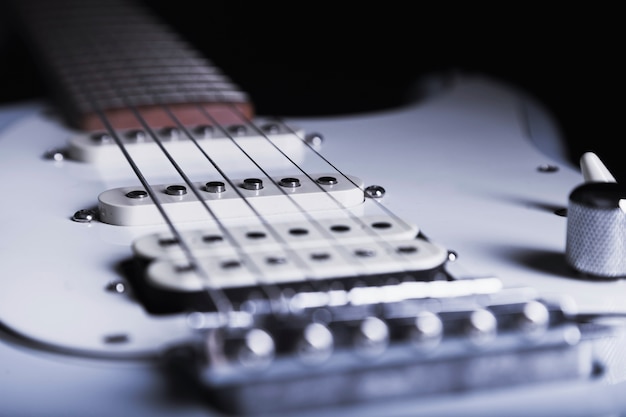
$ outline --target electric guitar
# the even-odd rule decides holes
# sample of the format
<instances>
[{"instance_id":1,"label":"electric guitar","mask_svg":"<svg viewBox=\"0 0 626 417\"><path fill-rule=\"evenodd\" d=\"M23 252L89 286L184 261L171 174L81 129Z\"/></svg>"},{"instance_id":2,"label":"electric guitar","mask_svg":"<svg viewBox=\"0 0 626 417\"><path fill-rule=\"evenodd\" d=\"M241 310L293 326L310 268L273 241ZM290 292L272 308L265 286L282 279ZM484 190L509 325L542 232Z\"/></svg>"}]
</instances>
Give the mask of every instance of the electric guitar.
<instances>
[{"instance_id":1,"label":"electric guitar","mask_svg":"<svg viewBox=\"0 0 626 417\"><path fill-rule=\"evenodd\" d=\"M522 92L483 76L460 76L432 97L404 108L342 118L283 120L254 114L254 105L225 75L143 11L123 2L69 2L51 7L36 1L20 6L33 47L59 90L61 108L36 101L0 110L0 170L3 186L0 292L0 415L15 416L213 416L233 414L314 416L511 415L615 415L626 408L622 393L626 372L617 317L624 314L626 291L618 276L601 277L580 272L565 255L572 193L585 179L562 155L558 132L544 108Z\"/></svg>"}]
</instances>

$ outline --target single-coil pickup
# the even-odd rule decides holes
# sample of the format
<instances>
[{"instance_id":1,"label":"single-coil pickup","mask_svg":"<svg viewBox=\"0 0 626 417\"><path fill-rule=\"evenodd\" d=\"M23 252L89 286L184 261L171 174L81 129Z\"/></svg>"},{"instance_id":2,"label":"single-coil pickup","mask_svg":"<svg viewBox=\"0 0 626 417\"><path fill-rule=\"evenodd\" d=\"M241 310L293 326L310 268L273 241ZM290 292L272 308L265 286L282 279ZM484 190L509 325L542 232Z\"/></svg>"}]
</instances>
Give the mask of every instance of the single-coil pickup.
<instances>
[{"instance_id":1,"label":"single-coil pickup","mask_svg":"<svg viewBox=\"0 0 626 417\"><path fill-rule=\"evenodd\" d=\"M124 130L113 133L103 132L76 135L69 139L69 156L76 161L108 165L117 161L126 163L119 149L120 144L133 155L138 164L162 158L163 150L156 144L155 137L168 152L181 155L199 153L198 146L213 155L223 159L234 153L233 157L240 158L241 152L232 146L232 141L236 141L246 147L247 153L254 153L255 148L265 149L269 142L281 149L284 154L289 155L291 160L296 162L302 160L307 145L302 141L305 132L287 127L281 124L261 121L254 128L243 125L234 125L222 127L203 125L184 130L172 127L166 128L153 132L148 132L141 130ZM276 162L280 167L290 163L287 158L276 157Z\"/></svg>"},{"instance_id":2,"label":"single-coil pickup","mask_svg":"<svg viewBox=\"0 0 626 417\"><path fill-rule=\"evenodd\" d=\"M227 182L223 180L193 183L193 189L187 185L173 183L152 186L152 191L173 222L186 222L209 221L215 219L241 218L296 213L306 213L324 210L343 209L358 206L364 202L363 184L361 180L355 177L345 177L337 175L317 175L313 176L298 175L286 177L233 179ZM104 223L127 226L152 225L162 224L164 220L149 193L141 187L123 187L105 191L99 197L99 219Z\"/></svg>"}]
</instances>

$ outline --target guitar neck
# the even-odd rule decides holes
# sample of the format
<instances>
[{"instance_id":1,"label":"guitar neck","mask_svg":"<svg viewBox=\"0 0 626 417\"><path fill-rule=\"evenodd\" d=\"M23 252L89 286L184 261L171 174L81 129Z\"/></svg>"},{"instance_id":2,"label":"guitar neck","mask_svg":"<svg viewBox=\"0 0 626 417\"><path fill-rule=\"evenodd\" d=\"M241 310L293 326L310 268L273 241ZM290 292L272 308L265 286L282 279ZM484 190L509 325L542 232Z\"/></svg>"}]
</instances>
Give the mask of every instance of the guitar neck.
<instances>
[{"instance_id":1,"label":"guitar neck","mask_svg":"<svg viewBox=\"0 0 626 417\"><path fill-rule=\"evenodd\" d=\"M41 69L69 124L74 127L89 131L104 129L103 118L115 129L140 129L144 123L155 128L173 125L173 116L185 125L207 124L206 111L210 112L217 123L228 123L253 116L253 107L245 93L207 59L201 56L186 42L159 22L157 18L139 5L124 1L96 0L30 0L16 3L25 37L39 59Z\"/></svg>"}]
</instances>

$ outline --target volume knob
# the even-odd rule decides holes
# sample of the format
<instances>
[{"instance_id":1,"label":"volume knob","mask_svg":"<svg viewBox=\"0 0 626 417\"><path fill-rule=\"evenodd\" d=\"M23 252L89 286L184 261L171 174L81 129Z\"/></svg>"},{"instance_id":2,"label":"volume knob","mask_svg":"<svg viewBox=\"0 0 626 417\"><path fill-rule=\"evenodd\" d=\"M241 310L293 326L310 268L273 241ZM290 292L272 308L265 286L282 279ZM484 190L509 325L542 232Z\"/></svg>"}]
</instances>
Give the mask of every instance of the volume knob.
<instances>
[{"instance_id":1,"label":"volume knob","mask_svg":"<svg viewBox=\"0 0 626 417\"><path fill-rule=\"evenodd\" d=\"M600 277L613 278L626 276L626 187L614 182L588 182L577 187L570 193L567 215L566 260L574 269L587 274Z\"/></svg>"}]
</instances>

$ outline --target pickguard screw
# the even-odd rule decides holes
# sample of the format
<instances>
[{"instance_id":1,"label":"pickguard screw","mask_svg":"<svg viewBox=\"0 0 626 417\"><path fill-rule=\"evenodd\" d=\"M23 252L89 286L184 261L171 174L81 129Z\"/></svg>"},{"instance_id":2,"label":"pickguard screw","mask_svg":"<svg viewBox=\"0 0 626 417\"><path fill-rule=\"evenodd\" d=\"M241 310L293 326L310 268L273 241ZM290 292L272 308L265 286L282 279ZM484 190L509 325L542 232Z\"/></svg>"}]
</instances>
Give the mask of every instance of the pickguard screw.
<instances>
[{"instance_id":1,"label":"pickguard screw","mask_svg":"<svg viewBox=\"0 0 626 417\"><path fill-rule=\"evenodd\" d=\"M315 149L319 149L323 143L324 139L322 135L318 133L312 133L307 135L306 135L304 140L306 144L307 144Z\"/></svg>"},{"instance_id":2,"label":"pickguard screw","mask_svg":"<svg viewBox=\"0 0 626 417\"><path fill-rule=\"evenodd\" d=\"M126 287L124 283L119 281L115 281L117 282L112 282L108 284L106 288L107 290L108 291L120 294L124 293L126 291Z\"/></svg>"},{"instance_id":3,"label":"pickguard screw","mask_svg":"<svg viewBox=\"0 0 626 417\"><path fill-rule=\"evenodd\" d=\"M559 167L555 165L549 164L543 164L539 166L538 165L537 169L539 172L544 173L553 173L558 171L559 169Z\"/></svg>"},{"instance_id":4,"label":"pickguard screw","mask_svg":"<svg viewBox=\"0 0 626 417\"><path fill-rule=\"evenodd\" d=\"M47 151L44 155L45 159L54 161L59 162L63 161L66 157L66 151L61 149L54 149Z\"/></svg>"},{"instance_id":5,"label":"pickguard screw","mask_svg":"<svg viewBox=\"0 0 626 417\"><path fill-rule=\"evenodd\" d=\"M374 185L373 185L366 187L364 191L366 196L367 197L377 199L381 198L385 195L386 191L382 186Z\"/></svg>"},{"instance_id":6,"label":"pickguard screw","mask_svg":"<svg viewBox=\"0 0 626 417\"><path fill-rule=\"evenodd\" d=\"M90 222L95 219L95 214L93 210L79 210L72 216L72 220L78 222L82 223L86 223Z\"/></svg>"},{"instance_id":7,"label":"pickguard screw","mask_svg":"<svg viewBox=\"0 0 626 417\"><path fill-rule=\"evenodd\" d=\"M287 178L282 178L279 183L280 186L287 188L295 188L300 186L300 180L296 178L286 177Z\"/></svg>"}]
</instances>

